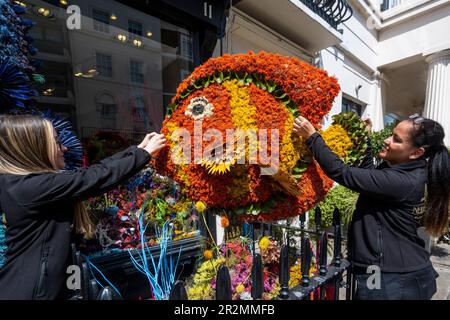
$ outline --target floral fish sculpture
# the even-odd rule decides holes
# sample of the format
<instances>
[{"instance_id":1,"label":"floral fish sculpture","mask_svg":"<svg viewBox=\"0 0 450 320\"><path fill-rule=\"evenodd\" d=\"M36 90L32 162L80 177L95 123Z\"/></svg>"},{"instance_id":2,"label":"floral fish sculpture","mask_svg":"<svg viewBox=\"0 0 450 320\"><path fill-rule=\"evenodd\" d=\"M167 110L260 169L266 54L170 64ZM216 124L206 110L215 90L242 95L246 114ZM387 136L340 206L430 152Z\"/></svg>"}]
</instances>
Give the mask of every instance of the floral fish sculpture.
<instances>
[{"instance_id":1,"label":"floral fish sculpture","mask_svg":"<svg viewBox=\"0 0 450 320\"><path fill-rule=\"evenodd\" d=\"M212 211L237 215L240 221L274 221L303 214L323 199L333 184L312 157L304 141L292 133L294 119L299 115L305 116L318 130L323 117L331 110L332 104L340 89L337 80L323 71L295 58L262 52L245 54L229 55L211 59L197 69L181 83L168 109L162 130L167 139L167 146L158 153L153 162L158 172L169 176L181 185L182 191L193 201L202 201ZM336 123L323 133L328 144L344 159L354 148L349 130Z\"/></svg>"}]
</instances>

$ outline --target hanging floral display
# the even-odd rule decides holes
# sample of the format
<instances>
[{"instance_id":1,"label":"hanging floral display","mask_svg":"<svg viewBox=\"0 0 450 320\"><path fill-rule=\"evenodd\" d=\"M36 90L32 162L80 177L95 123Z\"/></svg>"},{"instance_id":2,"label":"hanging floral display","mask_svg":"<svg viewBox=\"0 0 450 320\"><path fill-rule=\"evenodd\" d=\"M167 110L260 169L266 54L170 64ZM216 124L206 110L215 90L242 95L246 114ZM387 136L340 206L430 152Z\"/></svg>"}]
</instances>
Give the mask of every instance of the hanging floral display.
<instances>
[{"instance_id":1,"label":"hanging floral display","mask_svg":"<svg viewBox=\"0 0 450 320\"><path fill-rule=\"evenodd\" d=\"M324 198L333 184L313 159L303 139L292 134L293 122L298 115L305 116L318 130L323 117L330 111L333 101L340 89L336 79L328 76L326 72L294 58L263 52L257 54L226 55L211 59L197 69L179 86L170 106L162 130L168 141L167 147L160 152L153 162L159 173L167 175L177 181L188 198L203 203L214 212L224 210L244 221L272 221L303 214ZM352 150L361 146L348 126L340 121L323 133L325 140L340 157L353 159L355 155Z\"/></svg>"}]
</instances>

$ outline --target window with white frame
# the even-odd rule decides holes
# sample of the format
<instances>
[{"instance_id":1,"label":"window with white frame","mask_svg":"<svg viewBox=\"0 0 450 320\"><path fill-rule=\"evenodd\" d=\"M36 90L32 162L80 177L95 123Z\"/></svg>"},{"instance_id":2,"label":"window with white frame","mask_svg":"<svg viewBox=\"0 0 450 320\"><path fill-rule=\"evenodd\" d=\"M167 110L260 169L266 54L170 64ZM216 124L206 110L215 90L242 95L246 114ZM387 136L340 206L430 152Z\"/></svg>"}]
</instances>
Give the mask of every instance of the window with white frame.
<instances>
[{"instance_id":1,"label":"window with white frame","mask_svg":"<svg viewBox=\"0 0 450 320\"><path fill-rule=\"evenodd\" d=\"M108 33L109 33L110 17L110 15L106 12L97 9L93 9L92 13L94 30L101 32Z\"/></svg>"},{"instance_id":2,"label":"window with white frame","mask_svg":"<svg viewBox=\"0 0 450 320\"><path fill-rule=\"evenodd\" d=\"M113 56L104 54L96 53L96 60L97 70L100 76L108 78L112 78L112 57Z\"/></svg>"},{"instance_id":3,"label":"window with white frame","mask_svg":"<svg viewBox=\"0 0 450 320\"><path fill-rule=\"evenodd\" d=\"M128 30L130 34L131 35L143 36L143 27L142 23L136 21L130 20L128 20Z\"/></svg>"},{"instance_id":4,"label":"window with white frame","mask_svg":"<svg viewBox=\"0 0 450 320\"><path fill-rule=\"evenodd\" d=\"M362 114L362 106L359 104L351 100L347 99L344 96L342 99L342 112L353 112L359 115L360 117Z\"/></svg>"},{"instance_id":5,"label":"window with white frame","mask_svg":"<svg viewBox=\"0 0 450 320\"><path fill-rule=\"evenodd\" d=\"M130 78L131 82L141 84L145 83L144 82L143 63L138 61L131 60L130 63Z\"/></svg>"}]
</instances>

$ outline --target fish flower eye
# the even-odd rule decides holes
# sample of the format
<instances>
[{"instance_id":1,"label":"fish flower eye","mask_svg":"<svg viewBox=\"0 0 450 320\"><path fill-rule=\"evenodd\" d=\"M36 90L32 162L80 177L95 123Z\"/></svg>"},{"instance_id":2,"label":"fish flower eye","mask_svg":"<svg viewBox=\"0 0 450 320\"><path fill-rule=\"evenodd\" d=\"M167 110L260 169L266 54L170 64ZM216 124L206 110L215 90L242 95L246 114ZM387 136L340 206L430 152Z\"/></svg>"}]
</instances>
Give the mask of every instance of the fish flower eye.
<instances>
[{"instance_id":1,"label":"fish flower eye","mask_svg":"<svg viewBox=\"0 0 450 320\"><path fill-rule=\"evenodd\" d=\"M186 117L187 116L191 116L194 120L200 120L204 118L205 117L209 117L213 115L213 111L214 107L211 103L210 104L206 97L196 97L191 100L185 112Z\"/></svg>"}]
</instances>

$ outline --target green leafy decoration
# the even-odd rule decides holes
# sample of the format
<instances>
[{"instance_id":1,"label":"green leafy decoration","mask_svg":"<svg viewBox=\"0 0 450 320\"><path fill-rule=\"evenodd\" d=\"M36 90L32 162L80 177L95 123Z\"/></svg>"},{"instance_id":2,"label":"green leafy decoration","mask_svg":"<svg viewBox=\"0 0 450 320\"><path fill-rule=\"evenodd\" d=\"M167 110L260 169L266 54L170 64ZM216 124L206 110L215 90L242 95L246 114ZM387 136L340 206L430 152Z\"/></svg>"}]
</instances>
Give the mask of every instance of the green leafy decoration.
<instances>
[{"instance_id":1,"label":"green leafy decoration","mask_svg":"<svg viewBox=\"0 0 450 320\"><path fill-rule=\"evenodd\" d=\"M271 94L284 105L285 105L295 118L301 114L298 110L298 106L283 90L278 84L271 80L265 80L263 75L258 74L238 73L231 71L221 71L200 79L196 79L186 90L181 93L179 98L173 103L169 105L167 115L170 118L173 113L183 99L187 97L196 90L200 90L207 87L212 83L216 83L220 84L228 80L237 80L240 84L248 86L253 83L255 85L259 88Z\"/></svg>"},{"instance_id":2,"label":"green leafy decoration","mask_svg":"<svg viewBox=\"0 0 450 320\"><path fill-rule=\"evenodd\" d=\"M318 204L322 212L322 228L328 228L332 226L334 209L338 208L341 214L341 220L343 224L344 230L347 230L352 217L359 194L350 190L340 185L338 185L332 189L321 203ZM310 224L314 226L314 210L309 210L309 218Z\"/></svg>"},{"instance_id":3,"label":"green leafy decoration","mask_svg":"<svg viewBox=\"0 0 450 320\"><path fill-rule=\"evenodd\" d=\"M366 130L366 125L355 112L345 112L333 116L333 125L339 124L348 133L349 137L353 144L353 148L347 155L344 159L345 164L346 163L354 166L358 166L364 158L365 152L367 148L368 143L368 133Z\"/></svg>"}]
</instances>

